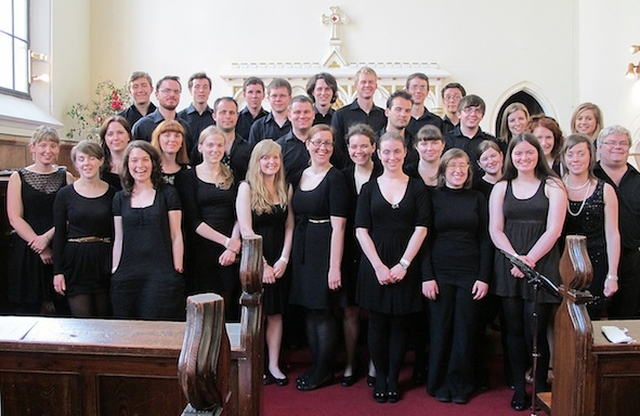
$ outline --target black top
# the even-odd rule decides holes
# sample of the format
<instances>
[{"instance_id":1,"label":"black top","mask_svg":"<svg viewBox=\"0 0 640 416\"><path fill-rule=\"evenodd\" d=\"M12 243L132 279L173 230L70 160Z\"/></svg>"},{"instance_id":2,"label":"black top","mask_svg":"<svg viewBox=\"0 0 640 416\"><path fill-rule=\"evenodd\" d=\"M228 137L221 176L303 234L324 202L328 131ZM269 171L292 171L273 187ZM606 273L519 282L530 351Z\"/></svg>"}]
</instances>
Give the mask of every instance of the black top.
<instances>
[{"instance_id":1,"label":"black top","mask_svg":"<svg viewBox=\"0 0 640 416\"><path fill-rule=\"evenodd\" d=\"M329 108L329 110L326 115L322 115L317 109L314 105L315 115L313 125L322 124L331 125L332 118L335 111L333 108Z\"/></svg>"},{"instance_id":2,"label":"black top","mask_svg":"<svg viewBox=\"0 0 640 416\"><path fill-rule=\"evenodd\" d=\"M356 123L364 123L370 126L374 131L378 131L387 125L387 119L384 109L374 105L368 114L358 106L357 99L352 102L352 103L341 108L334 113L331 122L331 126L334 132L334 142L335 140L334 153L331 159L333 165L340 168L346 167L348 164L352 163L348 157L347 146L345 138L349 128Z\"/></svg>"},{"instance_id":3,"label":"black top","mask_svg":"<svg viewBox=\"0 0 640 416\"><path fill-rule=\"evenodd\" d=\"M302 172L305 169L309 166L310 157L306 147L305 143L295 136L295 135L292 131L277 140L277 143L282 147L282 155L284 170L287 182L293 185L295 188Z\"/></svg>"},{"instance_id":4,"label":"black top","mask_svg":"<svg viewBox=\"0 0 640 416\"><path fill-rule=\"evenodd\" d=\"M248 139L249 144L253 147L259 142L265 139L270 139L274 141L283 136L291 130L291 124L288 118L282 126L279 126L273 117L273 113L269 113L268 115L255 121L251 127Z\"/></svg>"},{"instance_id":5,"label":"black top","mask_svg":"<svg viewBox=\"0 0 640 416\"><path fill-rule=\"evenodd\" d=\"M252 148L250 144L241 136L236 133L236 135L230 150L230 153L223 156L222 163L231 169L234 177L234 182L237 184L245 179L250 159Z\"/></svg>"},{"instance_id":6,"label":"black top","mask_svg":"<svg viewBox=\"0 0 640 416\"><path fill-rule=\"evenodd\" d=\"M133 103L132 105L121 112L117 115L124 117L128 122L131 129L137 121L144 117L139 111ZM155 111L157 107L150 101L147 115Z\"/></svg>"},{"instance_id":7,"label":"black top","mask_svg":"<svg viewBox=\"0 0 640 416\"><path fill-rule=\"evenodd\" d=\"M54 274L63 273L63 254L68 239L72 238L89 237L113 238L113 230L112 200L117 190L110 186L103 195L93 198L88 198L81 195L75 190L74 185L70 184L64 187L57 193L53 209L55 232L53 240L54 266Z\"/></svg>"},{"instance_id":8,"label":"black top","mask_svg":"<svg viewBox=\"0 0 640 416\"><path fill-rule=\"evenodd\" d=\"M473 185L473 189L480 191L485 197L487 201L489 200L489 196L495 185L486 181L481 177L474 177Z\"/></svg>"},{"instance_id":9,"label":"black top","mask_svg":"<svg viewBox=\"0 0 640 416\"><path fill-rule=\"evenodd\" d=\"M429 231L429 242L428 259L423 275L423 280L437 279L438 282L453 283L459 279L464 278L482 281L489 284L492 261L492 250L488 232L488 216L487 201L481 193L475 190L453 189L446 187L438 187L430 190L433 214L432 226Z\"/></svg>"},{"instance_id":10,"label":"black top","mask_svg":"<svg viewBox=\"0 0 640 416\"><path fill-rule=\"evenodd\" d=\"M203 113L199 114L192 103L190 106L178 112L177 117L185 120L189 128L189 133L196 143L199 138L200 133L207 127L215 124L212 116L213 110L208 105Z\"/></svg>"},{"instance_id":11,"label":"black top","mask_svg":"<svg viewBox=\"0 0 640 416\"><path fill-rule=\"evenodd\" d=\"M421 117L417 119L411 116L409 123L406 128L414 137L417 136L418 131L425 125L432 125L439 128L442 132L443 128L443 123L442 119L438 116L430 112L425 107L425 111Z\"/></svg>"},{"instance_id":12,"label":"black top","mask_svg":"<svg viewBox=\"0 0 640 416\"><path fill-rule=\"evenodd\" d=\"M444 135L448 133L453 130L453 129L459 125L459 123L454 125L447 115L445 115L443 119L442 129L442 134Z\"/></svg>"},{"instance_id":13,"label":"black top","mask_svg":"<svg viewBox=\"0 0 640 416\"><path fill-rule=\"evenodd\" d=\"M616 185L614 181L609 177L598 162L595 167L594 172L596 176L613 186L616 191L619 203L619 227L621 238L621 246L626 250L637 250L640 246L640 173L631 165L627 163L627 171L620 180L620 184Z\"/></svg>"},{"instance_id":14,"label":"black top","mask_svg":"<svg viewBox=\"0 0 640 416\"><path fill-rule=\"evenodd\" d=\"M269 113L261 107L256 117L254 118L247 107L243 108L239 113L238 119L236 127L236 134L240 136L245 139L249 139L250 129L254 122L268 115Z\"/></svg>"},{"instance_id":15,"label":"black top","mask_svg":"<svg viewBox=\"0 0 640 416\"><path fill-rule=\"evenodd\" d=\"M479 144L486 140L491 140L498 144L503 154L506 154L506 142L499 141L493 135L483 132L479 126L477 133L471 138L469 138L462 133L459 125L444 136L445 146L445 152L452 148L459 148L465 151L472 162L478 160L479 156L478 148ZM474 170L474 177L478 177L485 174L477 163L472 163Z\"/></svg>"},{"instance_id":16,"label":"black top","mask_svg":"<svg viewBox=\"0 0 640 416\"><path fill-rule=\"evenodd\" d=\"M117 191L122 190L122 185L120 177L117 173L114 173L110 171L105 170L101 170L100 173L100 178L111 186Z\"/></svg>"},{"instance_id":17,"label":"black top","mask_svg":"<svg viewBox=\"0 0 640 416\"><path fill-rule=\"evenodd\" d=\"M133 139L136 140L143 140L149 142L151 142L153 132L158 125L164 120L164 118L157 108L156 110L143 117L133 125L132 131ZM185 131L185 135L184 140L187 146L188 155L191 155L193 148L198 146L195 145L197 138L192 137L190 133L190 128L186 121L177 116L176 120L180 122Z\"/></svg>"}]
</instances>

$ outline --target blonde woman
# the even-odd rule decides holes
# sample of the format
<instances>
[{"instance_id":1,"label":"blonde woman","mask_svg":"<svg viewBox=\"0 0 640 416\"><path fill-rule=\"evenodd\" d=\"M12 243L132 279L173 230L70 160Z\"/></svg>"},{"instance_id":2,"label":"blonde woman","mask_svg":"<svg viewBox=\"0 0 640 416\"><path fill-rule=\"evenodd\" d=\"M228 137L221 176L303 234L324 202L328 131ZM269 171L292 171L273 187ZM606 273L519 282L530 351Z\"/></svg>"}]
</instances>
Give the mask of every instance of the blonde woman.
<instances>
[{"instance_id":1,"label":"blonde woman","mask_svg":"<svg viewBox=\"0 0 640 416\"><path fill-rule=\"evenodd\" d=\"M515 102L506 107L503 114L500 127L499 139L507 144L509 143L514 136L523 132L527 126L530 116L528 109L523 103Z\"/></svg>"},{"instance_id":2,"label":"blonde woman","mask_svg":"<svg viewBox=\"0 0 640 416\"><path fill-rule=\"evenodd\" d=\"M268 361L264 379L264 384L288 385L288 377L280 370L279 359L283 328L282 316L288 297L287 267L290 255L294 223L294 218L290 206L292 191L285 181L280 145L271 140L263 140L256 145L252 152L246 179L239 186L236 207L240 232L243 237L255 234L262 235L264 261L263 284L264 292L263 297L264 313L266 317L266 342L268 353Z\"/></svg>"},{"instance_id":3,"label":"blonde woman","mask_svg":"<svg viewBox=\"0 0 640 416\"><path fill-rule=\"evenodd\" d=\"M574 112L571 119L571 133L578 133L586 135L592 143L596 144L596 140L600 132L604 128L602 112L599 107L595 104L588 102L579 105Z\"/></svg>"}]
</instances>

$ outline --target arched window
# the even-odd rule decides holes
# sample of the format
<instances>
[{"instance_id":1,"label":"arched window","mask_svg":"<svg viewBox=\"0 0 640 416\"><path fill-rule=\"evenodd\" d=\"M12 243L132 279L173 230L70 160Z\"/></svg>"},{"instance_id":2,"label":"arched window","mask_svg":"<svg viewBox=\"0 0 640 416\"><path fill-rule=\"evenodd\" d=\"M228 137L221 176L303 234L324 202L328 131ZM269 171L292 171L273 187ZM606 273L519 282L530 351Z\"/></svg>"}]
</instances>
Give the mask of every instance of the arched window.
<instances>
[{"instance_id":1,"label":"arched window","mask_svg":"<svg viewBox=\"0 0 640 416\"><path fill-rule=\"evenodd\" d=\"M505 102L504 102L499 111L496 120L495 129L494 131L499 135L500 127L504 111L506 107L515 102L519 102L526 106L531 116L545 113L540 104L533 96L528 93L523 91L520 91L510 96Z\"/></svg>"}]
</instances>

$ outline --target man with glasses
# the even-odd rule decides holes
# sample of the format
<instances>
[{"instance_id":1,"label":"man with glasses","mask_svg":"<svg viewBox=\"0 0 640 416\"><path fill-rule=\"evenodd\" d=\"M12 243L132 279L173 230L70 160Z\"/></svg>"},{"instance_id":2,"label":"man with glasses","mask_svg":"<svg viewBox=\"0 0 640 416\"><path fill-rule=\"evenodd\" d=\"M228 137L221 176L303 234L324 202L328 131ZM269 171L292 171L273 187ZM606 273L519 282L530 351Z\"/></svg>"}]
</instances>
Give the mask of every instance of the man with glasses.
<instances>
[{"instance_id":1,"label":"man with glasses","mask_svg":"<svg viewBox=\"0 0 640 416\"><path fill-rule=\"evenodd\" d=\"M179 77L175 76L165 76L157 82L155 94L159 104L157 109L139 120L133 127L132 133L135 140L144 140L151 143L152 134L156 127L164 120L178 120L185 130L185 141L189 155L195 146L195 141L189 133L189 127L187 123L177 115L176 109L180 102L181 88Z\"/></svg>"},{"instance_id":2,"label":"man with glasses","mask_svg":"<svg viewBox=\"0 0 640 416\"><path fill-rule=\"evenodd\" d=\"M271 107L271 112L266 116L254 122L251 127L248 139L249 144L252 146L265 139L276 140L288 133L291 129L291 124L288 117L288 107L291 100L291 95L292 89L290 84L287 80L280 78L276 78L271 81L267 88L268 99Z\"/></svg>"},{"instance_id":3,"label":"man with glasses","mask_svg":"<svg viewBox=\"0 0 640 416\"><path fill-rule=\"evenodd\" d=\"M151 77L148 73L140 71L135 71L130 76L128 84L128 90L133 100L133 104L118 114L126 119L131 127L140 119L149 113L155 111L156 107L150 100L150 96L153 91L153 85Z\"/></svg>"},{"instance_id":4,"label":"man with glasses","mask_svg":"<svg viewBox=\"0 0 640 416\"><path fill-rule=\"evenodd\" d=\"M426 125L431 125L435 126L442 131L443 127L443 122L441 118L431 112L425 107L424 102L429 93L429 78L423 73L415 73L410 75L407 79L405 89L411 96L413 103L411 113L411 117L408 125L407 130L415 137L420 129Z\"/></svg>"},{"instance_id":5,"label":"man with glasses","mask_svg":"<svg viewBox=\"0 0 640 416\"><path fill-rule=\"evenodd\" d=\"M295 187L296 183L294 182L299 176L301 172L309 166L309 154L304 143L309 139L309 131L313 124L315 117L315 112L313 102L309 97L302 95L298 95L291 100L288 107L288 117L291 123L291 131L286 134L277 140L282 150L282 161L285 171L287 181Z\"/></svg>"},{"instance_id":6,"label":"man with glasses","mask_svg":"<svg viewBox=\"0 0 640 416\"><path fill-rule=\"evenodd\" d=\"M445 134L451 131L458 125L459 121L457 113L458 113L458 106L461 99L466 96L466 92L463 86L458 83L449 83L442 89L441 93L445 111L445 115L443 119L443 124L442 133Z\"/></svg>"},{"instance_id":7,"label":"man with glasses","mask_svg":"<svg viewBox=\"0 0 640 416\"><path fill-rule=\"evenodd\" d=\"M474 161L478 160L478 145L485 140L490 140L494 141L500 145L504 154L505 151L504 144L500 144L495 137L482 131L480 124L483 118L486 107L484 100L476 95L469 95L462 98L458 105L457 115L460 123L444 136L446 146L445 151L452 148L459 148L465 151L469 156L470 160ZM474 177L481 175L482 171L478 164L474 164Z\"/></svg>"},{"instance_id":8,"label":"man with glasses","mask_svg":"<svg viewBox=\"0 0 640 416\"><path fill-rule=\"evenodd\" d=\"M186 121L190 128L189 134L197 140L202 130L209 126L214 124L213 111L211 107L209 107L208 102L212 86L211 80L205 72L199 72L192 75L188 81L188 88L192 98L192 104L178 113L178 117Z\"/></svg>"},{"instance_id":9,"label":"man with glasses","mask_svg":"<svg viewBox=\"0 0 640 416\"><path fill-rule=\"evenodd\" d=\"M608 279L618 279L619 289L613 297L611 306L608 311L610 318L633 318L638 316L638 304L640 292L640 173L631 165L627 162L632 142L630 131L621 126L615 125L604 129L600 132L597 141L600 160L596 165L594 172L596 176L613 186L617 193L619 204L619 226L622 250L618 271L618 276L607 276Z\"/></svg>"}]
</instances>

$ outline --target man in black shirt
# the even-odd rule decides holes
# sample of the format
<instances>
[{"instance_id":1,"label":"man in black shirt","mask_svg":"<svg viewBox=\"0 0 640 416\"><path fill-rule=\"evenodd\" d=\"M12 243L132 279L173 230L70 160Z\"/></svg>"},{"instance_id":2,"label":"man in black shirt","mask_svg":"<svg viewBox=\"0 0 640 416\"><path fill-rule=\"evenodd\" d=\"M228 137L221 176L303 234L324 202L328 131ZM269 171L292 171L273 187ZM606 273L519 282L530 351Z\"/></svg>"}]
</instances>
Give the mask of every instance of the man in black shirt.
<instances>
[{"instance_id":1,"label":"man in black shirt","mask_svg":"<svg viewBox=\"0 0 640 416\"><path fill-rule=\"evenodd\" d=\"M246 102L246 107L240 111L238 121L236 128L236 134L245 139L249 138L250 129L254 122L268 115L269 113L261 107L265 96L264 90L265 88L264 83L260 78L254 77L248 77L243 84L243 96Z\"/></svg>"},{"instance_id":2,"label":"man in black shirt","mask_svg":"<svg viewBox=\"0 0 640 416\"><path fill-rule=\"evenodd\" d=\"M355 86L357 93L357 97L352 103L341 108L334 113L331 124L334 132L334 151L331 161L334 166L342 168L353 162L348 158L347 145L344 138L347 133L349 128L354 124L361 123L367 124L375 131L382 129L386 124L386 117L383 109L374 104L374 95L377 89L377 82L378 78L376 73L371 67L362 67L357 72L355 78Z\"/></svg>"},{"instance_id":3,"label":"man in black shirt","mask_svg":"<svg viewBox=\"0 0 640 416\"><path fill-rule=\"evenodd\" d=\"M471 161L478 161L478 147L481 142L485 140L490 140L494 141L500 145L504 154L506 148L495 137L482 131L479 125L483 118L486 108L485 102L478 95L469 95L462 98L459 103L458 108L457 115L460 121L458 126L444 136L445 142L445 151L451 148L459 148L463 150L468 154ZM481 169L477 163L471 163L474 167L474 177L478 177L482 173Z\"/></svg>"},{"instance_id":4,"label":"man in black shirt","mask_svg":"<svg viewBox=\"0 0 640 416\"><path fill-rule=\"evenodd\" d=\"M194 140L197 141L201 131L207 127L215 123L212 117L213 111L208 105L208 101L212 86L211 80L205 72L199 72L192 75L188 81L188 88L192 98L192 104L178 113L178 117L186 121L190 129L189 133Z\"/></svg>"},{"instance_id":5,"label":"man in black shirt","mask_svg":"<svg viewBox=\"0 0 640 416\"><path fill-rule=\"evenodd\" d=\"M416 164L419 159L419 155L414 145L414 136L408 131L407 126L411 117L411 113L413 102L409 93L404 90L398 90L389 97L387 101L385 113L387 120L386 126L376 133L378 138L387 132L394 132L403 137L407 149L407 153L403 166L410 164Z\"/></svg>"},{"instance_id":6,"label":"man in black shirt","mask_svg":"<svg viewBox=\"0 0 640 416\"><path fill-rule=\"evenodd\" d=\"M331 74L324 72L312 76L308 81L306 91L314 104L315 114L314 125L319 124L324 124L331 125L331 121L334 111L332 107L337 98L338 85L336 79Z\"/></svg>"},{"instance_id":7,"label":"man in black shirt","mask_svg":"<svg viewBox=\"0 0 640 416\"><path fill-rule=\"evenodd\" d=\"M420 129L425 125L432 125L438 127L442 132L443 124L442 119L436 115L432 113L425 107L424 102L430 91L429 80L427 76L423 73L415 73L410 75L407 79L405 89L410 94L413 101L413 106L411 112L411 117L406 129L415 137Z\"/></svg>"},{"instance_id":8,"label":"man in black shirt","mask_svg":"<svg viewBox=\"0 0 640 416\"><path fill-rule=\"evenodd\" d=\"M466 92L463 86L458 83L449 83L442 89L441 93L445 110L445 115L443 121L443 126L442 131L443 135L454 129L459 124L458 111L458 106L462 98L466 96Z\"/></svg>"},{"instance_id":9,"label":"man in black shirt","mask_svg":"<svg viewBox=\"0 0 640 416\"><path fill-rule=\"evenodd\" d=\"M236 129L238 118L238 103L231 97L221 97L216 100L214 104L214 111L213 116L216 122L216 125L225 138L225 153L222 162L232 170L236 184L245 179L252 148L246 140L237 134Z\"/></svg>"},{"instance_id":10,"label":"man in black shirt","mask_svg":"<svg viewBox=\"0 0 640 416\"><path fill-rule=\"evenodd\" d=\"M289 132L291 128L291 124L288 118L288 106L291 99L291 93L292 89L290 84L287 80L280 78L275 78L267 87L268 98L271 108L271 113L255 122L251 127L249 135L248 142L253 146L262 140L267 139L275 140Z\"/></svg>"},{"instance_id":11,"label":"man in black shirt","mask_svg":"<svg viewBox=\"0 0 640 416\"><path fill-rule=\"evenodd\" d=\"M188 155L191 155L194 148L195 140L190 136L188 124L183 120L177 116L176 109L180 101L181 91L181 86L179 77L175 76L166 76L157 82L155 94L160 106L154 111L139 120L134 125L132 131L134 140L144 140L151 143L152 134L156 127L164 120L175 120L179 121L185 130L185 142L187 146Z\"/></svg>"},{"instance_id":12,"label":"man in black shirt","mask_svg":"<svg viewBox=\"0 0 640 416\"><path fill-rule=\"evenodd\" d=\"M608 311L610 318L637 318L640 290L640 173L631 165L627 162L632 141L630 131L621 126L613 126L602 129L597 140L600 159L595 168L594 172L597 177L605 181L614 187L618 198L619 212L618 225L621 238L621 253L618 271L618 276L607 276L608 279L618 279L619 289L613 297L611 306Z\"/></svg>"},{"instance_id":13,"label":"man in black shirt","mask_svg":"<svg viewBox=\"0 0 640 416\"><path fill-rule=\"evenodd\" d=\"M285 171L287 181L296 187L296 181L303 170L309 166L309 154L306 148L305 140L309 139L309 131L313 125L314 117L314 110L313 103L309 97L302 95L298 95L293 98L289 104L288 116L291 122L291 131L276 141L282 147L282 160Z\"/></svg>"},{"instance_id":14,"label":"man in black shirt","mask_svg":"<svg viewBox=\"0 0 640 416\"><path fill-rule=\"evenodd\" d=\"M129 92L133 100L133 104L118 114L126 119L130 126L131 127L141 118L151 112L155 111L156 107L150 100L150 96L153 91L153 85L151 77L148 73L140 71L134 71L129 79L128 86Z\"/></svg>"}]
</instances>

